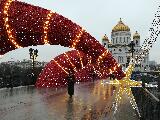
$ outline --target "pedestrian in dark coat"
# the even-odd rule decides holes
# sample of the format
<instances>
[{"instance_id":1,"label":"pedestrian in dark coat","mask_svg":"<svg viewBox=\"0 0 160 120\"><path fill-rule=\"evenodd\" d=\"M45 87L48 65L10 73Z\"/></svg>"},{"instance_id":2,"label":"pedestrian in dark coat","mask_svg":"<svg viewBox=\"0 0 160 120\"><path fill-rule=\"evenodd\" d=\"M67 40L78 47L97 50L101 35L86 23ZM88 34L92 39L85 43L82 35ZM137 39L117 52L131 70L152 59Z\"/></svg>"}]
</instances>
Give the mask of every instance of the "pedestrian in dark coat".
<instances>
[{"instance_id":1,"label":"pedestrian in dark coat","mask_svg":"<svg viewBox=\"0 0 160 120\"><path fill-rule=\"evenodd\" d=\"M74 86L75 80L74 71L72 70L70 70L68 76L67 81L68 79L68 93L70 96L71 98L73 94L74 96Z\"/></svg>"}]
</instances>

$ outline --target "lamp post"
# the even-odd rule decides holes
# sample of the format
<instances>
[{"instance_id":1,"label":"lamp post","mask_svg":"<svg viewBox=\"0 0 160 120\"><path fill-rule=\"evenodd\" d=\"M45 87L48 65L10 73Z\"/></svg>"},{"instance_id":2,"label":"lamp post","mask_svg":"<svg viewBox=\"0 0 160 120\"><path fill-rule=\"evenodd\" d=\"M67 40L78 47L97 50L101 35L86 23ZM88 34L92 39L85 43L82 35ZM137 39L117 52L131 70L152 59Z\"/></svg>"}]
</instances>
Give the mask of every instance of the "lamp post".
<instances>
[{"instance_id":1,"label":"lamp post","mask_svg":"<svg viewBox=\"0 0 160 120\"><path fill-rule=\"evenodd\" d=\"M129 65L130 59L130 52L126 52L126 69Z\"/></svg>"},{"instance_id":2,"label":"lamp post","mask_svg":"<svg viewBox=\"0 0 160 120\"><path fill-rule=\"evenodd\" d=\"M32 61L32 72L33 78L35 76L34 73L35 65L35 61L38 56L38 50L36 48L35 50L31 48L29 50L30 58Z\"/></svg>"},{"instance_id":3,"label":"lamp post","mask_svg":"<svg viewBox=\"0 0 160 120\"><path fill-rule=\"evenodd\" d=\"M134 46L135 48L135 44L134 41L130 41L132 42L128 45L130 48L129 52L132 54L132 59L135 51Z\"/></svg>"}]
</instances>

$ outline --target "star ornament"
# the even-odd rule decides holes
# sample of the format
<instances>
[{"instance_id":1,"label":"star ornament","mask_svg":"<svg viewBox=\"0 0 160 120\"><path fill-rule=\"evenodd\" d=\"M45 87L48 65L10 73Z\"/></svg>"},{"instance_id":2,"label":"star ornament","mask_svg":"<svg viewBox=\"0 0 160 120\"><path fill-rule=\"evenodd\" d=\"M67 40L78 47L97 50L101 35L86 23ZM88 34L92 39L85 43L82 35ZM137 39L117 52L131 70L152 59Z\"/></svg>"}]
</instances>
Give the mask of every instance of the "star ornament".
<instances>
[{"instance_id":1,"label":"star ornament","mask_svg":"<svg viewBox=\"0 0 160 120\"><path fill-rule=\"evenodd\" d=\"M142 86L142 82L140 81L131 80L130 77L131 79L131 75L134 69L134 64L130 64L126 70L125 72L126 76L120 80L114 79L116 80L110 81L110 84L115 85L117 85L123 88L128 88L138 86Z\"/></svg>"},{"instance_id":2,"label":"star ornament","mask_svg":"<svg viewBox=\"0 0 160 120\"><path fill-rule=\"evenodd\" d=\"M141 117L139 111L134 97L131 90L131 87L136 87L134 86L138 87L136 86L140 87L142 86L142 82L140 81L131 80L130 78L134 68L134 64L130 64L126 70L125 72L126 76L121 80L118 80L116 79L112 81L110 81L110 84L115 86L116 87L117 87L115 99L115 101L113 105L114 110L114 114L116 113L118 106L121 102L122 97L125 93L129 99L132 106L134 110L136 110L139 116L140 117Z\"/></svg>"}]
</instances>

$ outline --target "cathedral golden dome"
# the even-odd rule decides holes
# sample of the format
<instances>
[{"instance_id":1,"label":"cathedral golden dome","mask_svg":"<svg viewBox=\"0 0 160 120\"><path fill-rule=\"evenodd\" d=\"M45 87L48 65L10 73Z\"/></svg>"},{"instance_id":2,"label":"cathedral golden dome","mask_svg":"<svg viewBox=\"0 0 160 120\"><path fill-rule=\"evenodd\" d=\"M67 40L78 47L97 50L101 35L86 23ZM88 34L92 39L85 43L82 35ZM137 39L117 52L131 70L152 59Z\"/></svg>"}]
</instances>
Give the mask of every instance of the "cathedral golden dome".
<instances>
[{"instance_id":1,"label":"cathedral golden dome","mask_svg":"<svg viewBox=\"0 0 160 120\"><path fill-rule=\"evenodd\" d=\"M106 34L105 34L102 39L104 41L109 41L109 40Z\"/></svg>"},{"instance_id":2,"label":"cathedral golden dome","mask_svg":"<svg viewBox=\"0 0 160 120\"><path fill-rule=\"evenodd\" d=\"M140 39L140 36L138 32L136 31L137 32L133 35L133 39Z\"/></svg>"},{"instance_id":3,"label":"cathedral golden dome","mask_svg":"<svg viewBox=\"0 0 160 120\"><path fill-rule=\"evenodd\" d=\"M122 22L121 17L120 20L116 26L112 29L112 32L123 31L130 31L130 28Z\"/></svg>"}]
</instances>

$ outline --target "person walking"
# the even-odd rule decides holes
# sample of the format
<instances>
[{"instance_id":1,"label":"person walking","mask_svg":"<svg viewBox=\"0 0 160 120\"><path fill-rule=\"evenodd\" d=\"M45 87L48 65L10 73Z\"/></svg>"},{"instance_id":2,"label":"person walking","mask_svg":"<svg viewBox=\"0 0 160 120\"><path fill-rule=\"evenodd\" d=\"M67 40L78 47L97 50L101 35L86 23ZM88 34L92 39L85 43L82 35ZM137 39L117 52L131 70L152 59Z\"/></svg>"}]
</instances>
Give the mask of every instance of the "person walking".
<instances>
[{"instance_id":1,"label":"person walking","mask_svg":"<svg viewBox=\"0 0 160 120\"><path fill-rule=\"evenodd\" d=\"M96 72L94 70L92 73L93 83L96 79Z\"/></svg>"},{"instance_id":2,"label":"person walking","mask_svg":"<svg viewBox=\"0 0 160 120\"><path fill-rule=\"evenodd\" d=\"M75 80L74 71L71 69L70 69L67 80L68 80L68 93L70 96L71 98L73 94L74 96L74 88Z\"/></svg>"}]
</instances>

